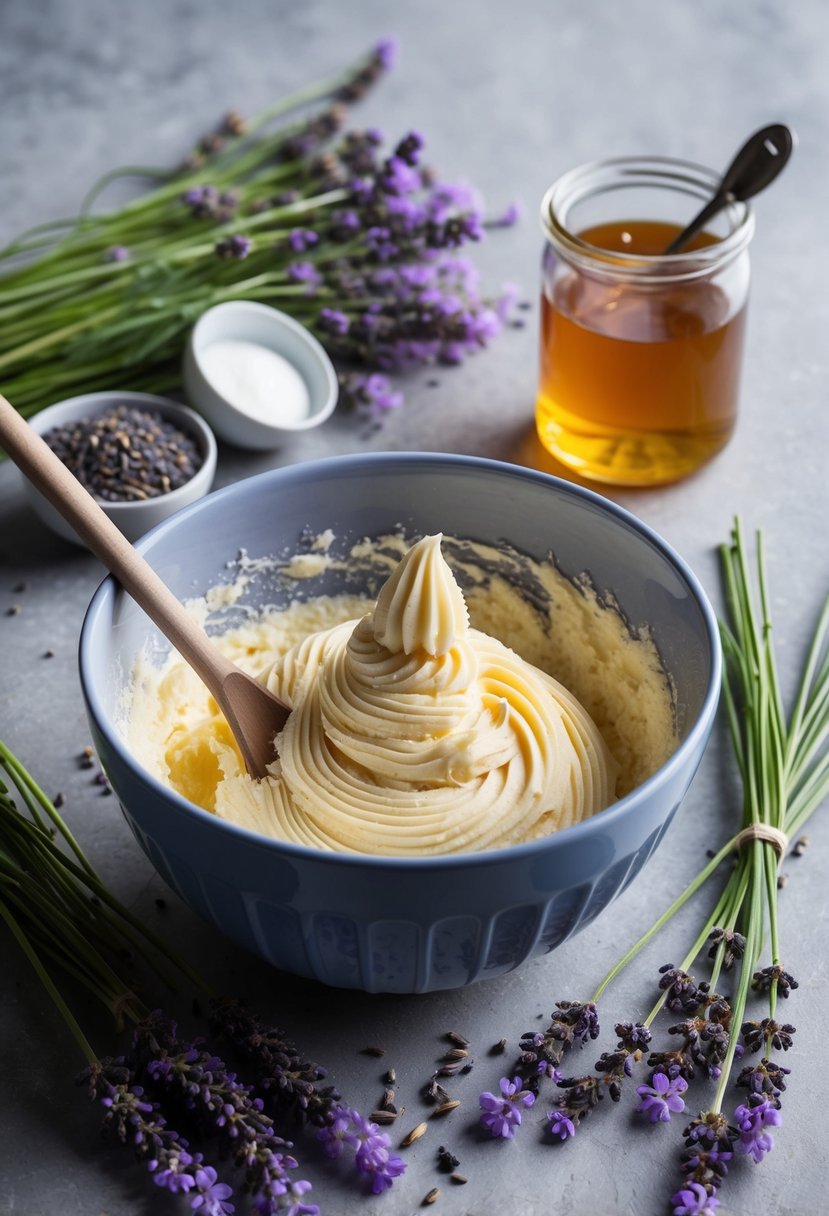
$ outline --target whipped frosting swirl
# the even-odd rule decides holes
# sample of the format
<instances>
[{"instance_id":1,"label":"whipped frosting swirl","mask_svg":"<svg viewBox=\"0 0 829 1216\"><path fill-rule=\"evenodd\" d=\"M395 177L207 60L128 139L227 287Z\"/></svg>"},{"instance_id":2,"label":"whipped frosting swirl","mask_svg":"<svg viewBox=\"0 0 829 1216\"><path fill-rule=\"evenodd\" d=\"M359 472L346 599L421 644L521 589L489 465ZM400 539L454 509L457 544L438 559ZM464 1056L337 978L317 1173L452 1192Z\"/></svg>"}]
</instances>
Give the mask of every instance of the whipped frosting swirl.
<instances>
[{"instance_id":1,"label":"whipped frosting swirl","mask_svg":"<svg viewBox=\"0 0 829 1216\"><path fill-rule=\"evenodd\" d=\"M331 850L382 855L417 856L484 850L535 839L588 817L613 801L617 768L592 720L565 688L494 639L470 627L463 594L442 555L439 535L425 537L409 550L382 589L372 614L309 636L273 664L262 676L270 689L294 707L277 744L279 758L261 783L242 778L222 783L216 812L289 841Z\"/></svg>"}]
</instances>

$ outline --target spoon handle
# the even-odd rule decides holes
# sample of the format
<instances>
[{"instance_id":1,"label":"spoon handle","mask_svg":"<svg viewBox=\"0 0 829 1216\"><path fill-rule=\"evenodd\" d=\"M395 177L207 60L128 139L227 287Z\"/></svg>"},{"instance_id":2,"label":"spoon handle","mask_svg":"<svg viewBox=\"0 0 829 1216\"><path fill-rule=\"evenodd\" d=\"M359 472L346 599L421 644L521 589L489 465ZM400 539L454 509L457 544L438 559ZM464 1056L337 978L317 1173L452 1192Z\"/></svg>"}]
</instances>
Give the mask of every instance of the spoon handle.
<instances>
[{"instance_id":1,"label":"spoon handle","mask_svg":"<svg viewBox=\"0 0 829 1216\"><path fill-rule=\"evenodd\" d=\"M692 222L677 235L664 251L663 257L676 253L695 235L702 229L705 225L721 208L727 201L725 194L720 190L715 194L697 215Z\"/></svg>"},{"instance_id":2,"label":"spoon handle","mask_svg":"<svg viewBox=\"0 0 829 1216\"><path fill-rule=\"evenodd\" d=\"M82 539L191 666L197 671L213 695L220 693L223 681L234 668L212 645L207 636L152 568L138 553L106 515L91 495L5 398L0 393L0 444L27 477L72 526Z\"/></svg>"}]
</instances>

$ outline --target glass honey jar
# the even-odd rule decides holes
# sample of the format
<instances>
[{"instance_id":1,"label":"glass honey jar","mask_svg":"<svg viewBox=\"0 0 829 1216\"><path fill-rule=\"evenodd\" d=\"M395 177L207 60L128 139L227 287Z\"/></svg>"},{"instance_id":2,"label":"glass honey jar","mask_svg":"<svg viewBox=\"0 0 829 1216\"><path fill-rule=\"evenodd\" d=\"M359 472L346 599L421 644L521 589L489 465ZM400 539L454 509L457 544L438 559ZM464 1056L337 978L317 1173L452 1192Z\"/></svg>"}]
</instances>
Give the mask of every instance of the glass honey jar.
<instances>
[{"instance_id":1,"label":"glass honey jar","mask_svg":"<svg viewBox=\"0 0 829 1216\"><path fill-rule=\"evenodd\" d=\"M542 263L540 382L535 416L539 438L551 454L582 477L615 485L648 486L668 483L692 473L727 444L736 422L750 272L748 249L755 223L748 204L732 202L676 255L664 251L718 187L719 176L704 167L668 158L619 158L582 166L561 177L548 191L542 203L542 223L547 240Z\"/></svg>"}]
</instances>

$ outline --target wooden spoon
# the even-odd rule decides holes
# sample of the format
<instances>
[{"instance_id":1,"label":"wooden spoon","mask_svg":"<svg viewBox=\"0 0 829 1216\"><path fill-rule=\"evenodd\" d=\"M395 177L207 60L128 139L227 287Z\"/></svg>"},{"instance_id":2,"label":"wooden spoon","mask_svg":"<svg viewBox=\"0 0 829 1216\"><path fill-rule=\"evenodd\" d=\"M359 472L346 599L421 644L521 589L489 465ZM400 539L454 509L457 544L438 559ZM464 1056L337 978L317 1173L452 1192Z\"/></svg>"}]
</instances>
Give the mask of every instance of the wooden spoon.
<instances>
[{"instance_id":1,"label":"wooden spoon","mask_svg":"<svg viewBox=\"0 0 829 1216\"><path fill-rule=\"evenodd\" d=\"M142 558L63 463L2 395L0 395L0 444L28 478L74 528L76 532L203 680L228 722L251 777L264 778L267 765L275 759L274 739L283 727L291 709L222 655L150 565Z\"/></svg>"}]
</instances>

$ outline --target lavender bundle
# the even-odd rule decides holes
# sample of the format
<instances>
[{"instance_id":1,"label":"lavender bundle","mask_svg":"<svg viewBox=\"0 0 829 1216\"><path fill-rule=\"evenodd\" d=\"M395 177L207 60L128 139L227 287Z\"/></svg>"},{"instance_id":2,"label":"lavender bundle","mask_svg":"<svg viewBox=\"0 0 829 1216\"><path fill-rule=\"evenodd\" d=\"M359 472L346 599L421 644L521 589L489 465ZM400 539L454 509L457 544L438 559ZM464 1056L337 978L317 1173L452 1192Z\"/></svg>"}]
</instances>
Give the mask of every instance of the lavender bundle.
<instances>
[{"instance_id":1,"label":"lavender bundle","mask_svg":"<svg viewBox=\"0 0 829 1216\"><path fill-rule=\"evenodd\" d=\"M798 833L829 792L829 599L823 606L790 715L784 713L774 658L762 538L757 536L756 594L738 521L729 544L720 548L729 622L720 624L725 655L724 705L744 793L742 828L723 845L691 883L602 980L588 1001L558 1001L547 1029L521 1037L520 1052L509 1076L501 1078L499 1093L482 1093L480 1122L493 1137L511 1139L545 1084L555 1085L546 1122L550 1142L569 1141L606 1095L619 1103L625 1085L644 1061L648 1072L636 1089L639 1113L650 1126L684 1112L689 1085L696 1077L716 1083L709 1106L686 1124L680 1162L682 1180L669 1199L672 1216L713 1216L719 1205L719 1191L737 1155L759 1164L774 1146L773 1129L782 1124L781 1106L790 1071L779 1058L792 1047L795 1027L778 1016L777 1004L799 986L782 962L777 902L779 860L791 840L796 854L805 846ZM681 964L660 967L655 1005L643 1020L615 1025L616 1047L601 1054L591 1074L566 1075L565 1054L577 1043L583 1046L599 1036L597 1003L608 986L697 891L736 855L736 863ZM674 1016L666 1041L657 1047L652 1042L654 1022L664 1011ZM746 1017L751 990L767 1000L767 1017ZM741 1096L730 1115L723 1110L733 1081ZM705 965L707 976L697 980L689 968ZM766 936L770 958L764 958Z\"/></svg>"},{"instance_id":2,"label":"lavender bundle","mask_svg":"<svg viewBox=\"0 0 829 1216\"><path fill-rule=\"evenodd\" d=\"M92 867L58 811L8 748L0 741L0 766L10 785L0 784L0 915L60 1011L86 1065L78 1080L104 1109L104 1130L131 1147L158 1187L187 1197L190 1208L204 1216L230 1216L235 1187L250 1196L256 1216L318 1216L319 1206L307 1199L312 1184L299 1176L292 1143L276 1130L310 1126L327 1156L354 1150L353 1166L375 1194L387 1189L406 1167L390 1150L390 1138L375 1124L341 1103L337 1089L325 1083L325 1068L306 1060L283 1031L266 1025L234 999L212 999L211 1028L243 1063L252 1081L243 1081L203 1038L184 1038L173 1021L145 1004L132 966L142 960L169 988L182 981L212 998L207 984L111 895ZM116 1057L99 1057L54 980L56 967L109 1008L119 1028L131 1028L127 1051Z\"/></svg>"},{"instance_id":3,"label":"lavender bundle","mask_svg":"<svg viewBox=\"0 0 829 1216\"><path fill-rule=\"evenodd\" d=\"M375 130L345 130L349 107L393 65L395 46L385 40L355 67L286 98L248 123L234 112L175 170L133 167L107 174L90 192L78 218L37 227L0 251L0 376L5 394L25 417L71 392L123 387L158 392L178 388L180 356L188 328L209 305L241 298L272 304L290 313L318 336L342 369L341 400L376 422L403 400L386 375L435 362L453 365L486 345L501 328L512 297L508 292L491 303L480 296L476 268L460 249L481 239L485 225L478 199L468 187L440 182L422 163L423 137L411 131L383 154L384 135ZM157 183L153 189L109 214L92 214L92 204L107 184L122 175L141 175ZM311 116L296 117L297 108L323 103ZM512 223L517 211L511 207L495 224Z\"/></svg>"}]
</instances>

